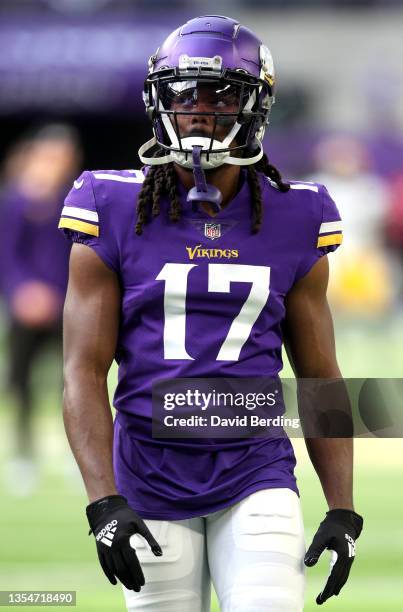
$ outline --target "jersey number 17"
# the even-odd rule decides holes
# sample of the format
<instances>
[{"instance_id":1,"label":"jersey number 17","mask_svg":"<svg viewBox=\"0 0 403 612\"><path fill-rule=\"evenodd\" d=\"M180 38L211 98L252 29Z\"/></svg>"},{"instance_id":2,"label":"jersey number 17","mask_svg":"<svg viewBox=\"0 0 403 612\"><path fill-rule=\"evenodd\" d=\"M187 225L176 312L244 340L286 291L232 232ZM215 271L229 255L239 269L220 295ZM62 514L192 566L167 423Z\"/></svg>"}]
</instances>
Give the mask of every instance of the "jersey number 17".
<instances>
[{"instance_id":1,"label":"jersey number 17","mask_svg":"<svg viewBox=\"0 0 403 612\"><path fill-rule=\"evenodd\" d=\"M217 357L217 361L237 361L242 348L249 336L253 326L267 302L270 290L270 268L265 266L259 266L236 264L217 264L208 264L208 291L228 293L230 289L230 282L246 282L252 284L250 292L239 313L233 320L226 337L220 349ZM187 352L185 346L186 322L186 304L187 282L189 273L197 264L166 263L155 279L165 281L164 304L165 321L164 328L164 359L194 359Z\"/></svg>"}]
</instances>

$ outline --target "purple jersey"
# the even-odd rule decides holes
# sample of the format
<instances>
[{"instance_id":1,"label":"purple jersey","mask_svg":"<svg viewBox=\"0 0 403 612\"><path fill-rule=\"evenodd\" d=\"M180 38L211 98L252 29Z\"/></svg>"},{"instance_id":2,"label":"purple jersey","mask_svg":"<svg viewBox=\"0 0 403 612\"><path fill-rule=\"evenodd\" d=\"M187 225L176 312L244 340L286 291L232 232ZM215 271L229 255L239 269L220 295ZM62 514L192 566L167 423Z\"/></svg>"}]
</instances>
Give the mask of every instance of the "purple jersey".
<instances>
[{"instance_id":1,"label":"purple jersey","mask_svg":"<svg viewBox=\"0 0 403 612\"><path fill-rule=\"evenodd\" d=\"M56 225L59 218L63 200L61 195L52 201L33 200L22 193L17 186L10 185L1 195L0 205L2 218L0 232L0 287L7 303L9 304L16 289L22 284L29 281L41 281L51 286L60 293L60 316L67 284L70 246L57 230Z\"/></svg>"},{"instance_id":2,"label":"purple jersey","mask_svg":"<svg viewBox=\"0 0 403 612\"><path fill-rule=\"evenodd\" d=\"M341 241L340 215L326 190L322 185L293 182L289 192L281 193L267 177L260 175L264 211L263 226L257 234L251 234L251 202L245 169L241 173L242 185L236 197L213 218L202 210L194 213L186 201L186 192L178 185L183 214L178 223L168 221L166 198L161 201L161 213L145 226L141 237L135 234L137 196L144 178L142 171L85 171L76 181L65 202L60 227L75 241L89 245L119 277L122 289L121 320L116 356L119 367L118 386L113 400L117 413L115 423L114 465L118 490L144 518L179 519L207 514L229 505L262 488L287 487L297 491L294 474L295 459L289 438L259 438L239 440L158 440L151 437L151 381L162 378L277 376L282 367L282 343L281 324L285 315L284 297L296 281L307 273L322 255L337 248Z\"/></svg>"}]
</instances>

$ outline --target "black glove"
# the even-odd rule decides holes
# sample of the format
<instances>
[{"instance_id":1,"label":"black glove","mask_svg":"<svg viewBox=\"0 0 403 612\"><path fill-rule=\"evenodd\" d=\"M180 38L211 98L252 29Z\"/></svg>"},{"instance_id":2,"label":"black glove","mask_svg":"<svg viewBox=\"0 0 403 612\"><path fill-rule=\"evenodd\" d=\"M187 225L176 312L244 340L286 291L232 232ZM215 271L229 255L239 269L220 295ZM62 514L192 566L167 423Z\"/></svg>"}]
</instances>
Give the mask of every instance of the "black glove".
<instances>
[{"instance_id":1,"label":"black glove","mask_svg":"<svg viewBox=\"0 0 403 612\"><path fill-rule=\"evenodd\" d=\"M131 547L129 540L132 535L138 533L146 539L154 555L161 556L162 550L142 519L135 511L130 508L125 497L118 495L112 495L100 499L87 506L86 511L91 531L95 536L98 556L102 569L111 583L117 585L117 577L127 589L139 591L145 583L144 576L134 548Z\"/></svg>"},{"instance_id":2,"label":"black glove","mask_svg":"<svg viewBox=\"0 0 403 612\"><path fill-rule=\"evenodd\" d=\"M326 513L326 517L321 523L305 556L304 561L305 565L309 567L314 566L317 562L322 552L326 549L335 551L336 560L331 563L331 571L326 584L322 592L317 596L316 603L319 605L323 604L327 599L333 595L337 596L347 580L355 555L355 541L359 536L362 530L363 524L363 518L353 511L342 509L334 509Z\"/></svg>"}]
</instances>

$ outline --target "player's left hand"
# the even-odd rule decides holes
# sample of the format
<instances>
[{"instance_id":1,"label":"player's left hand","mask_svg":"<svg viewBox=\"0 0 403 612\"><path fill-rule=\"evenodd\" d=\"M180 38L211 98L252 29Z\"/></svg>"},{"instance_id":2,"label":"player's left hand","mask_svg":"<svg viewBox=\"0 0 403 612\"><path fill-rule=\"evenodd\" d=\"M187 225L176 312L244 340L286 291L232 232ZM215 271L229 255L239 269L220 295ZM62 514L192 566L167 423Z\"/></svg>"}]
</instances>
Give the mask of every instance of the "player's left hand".
<instances>
[{"instance_id":1,"label":"player's left hand","mask_svg":"<svg viewBox=\"0 0 403 612\"><path fill-rule=\"evenodd\" d=\"M348 578L355 555L355 541L359 536L362 530L363 524L363 518L352 510L340 509L334 509L327 512L325 518L320 525L306 554L304 560L305 565L309 567L314 566L325 549L332 550L331 571L325 586L321 593L317 596L316 603L319 605L323 604L327 599L334 595L338 595Z\"/></svg>"}]
</instances>

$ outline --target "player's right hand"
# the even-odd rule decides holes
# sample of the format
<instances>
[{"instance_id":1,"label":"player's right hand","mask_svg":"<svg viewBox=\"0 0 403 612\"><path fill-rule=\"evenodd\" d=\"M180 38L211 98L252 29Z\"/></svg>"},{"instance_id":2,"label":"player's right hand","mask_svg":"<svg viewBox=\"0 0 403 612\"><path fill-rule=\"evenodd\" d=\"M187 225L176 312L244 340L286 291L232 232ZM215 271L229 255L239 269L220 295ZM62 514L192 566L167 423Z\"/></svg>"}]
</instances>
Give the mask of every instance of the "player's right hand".
<instances>
[{"instance_id":1,"label":"player's right hand","mask_svg":"<svg viewBox=\"0 0 403 612\"><path fill-rule=\"evenodd\" d=\"M161 556L162 550L142 519L135 511L130 508L125 497L118 495L112 495L100 499L87 506L86 512L91 530L95 537L98 555L101 566L106 576L113 585L117 584L117 579L128 589L139 591L145 583L144 575L134 548L130 544L130 537L137 533L146 539L154 555Z\"/></svg>"},{"instance_id":2,"label":"player's right hand","mask_svg":"<svg viewBox=\"0 0 403 612\"><path fill-rule=\"evenodd\" d=\"M325 586L321 593L316 597L316 604L321 605L330 597L338 595L348 578L355 556L355 541L360 536L363 525L363 518L351 509L332 509L326 513L326 517L321 523L305 556L304 562L306 566L311 567L315 565L323 551L327 549L332 550L331 570Z\"/></svg>"}]
</instances>

